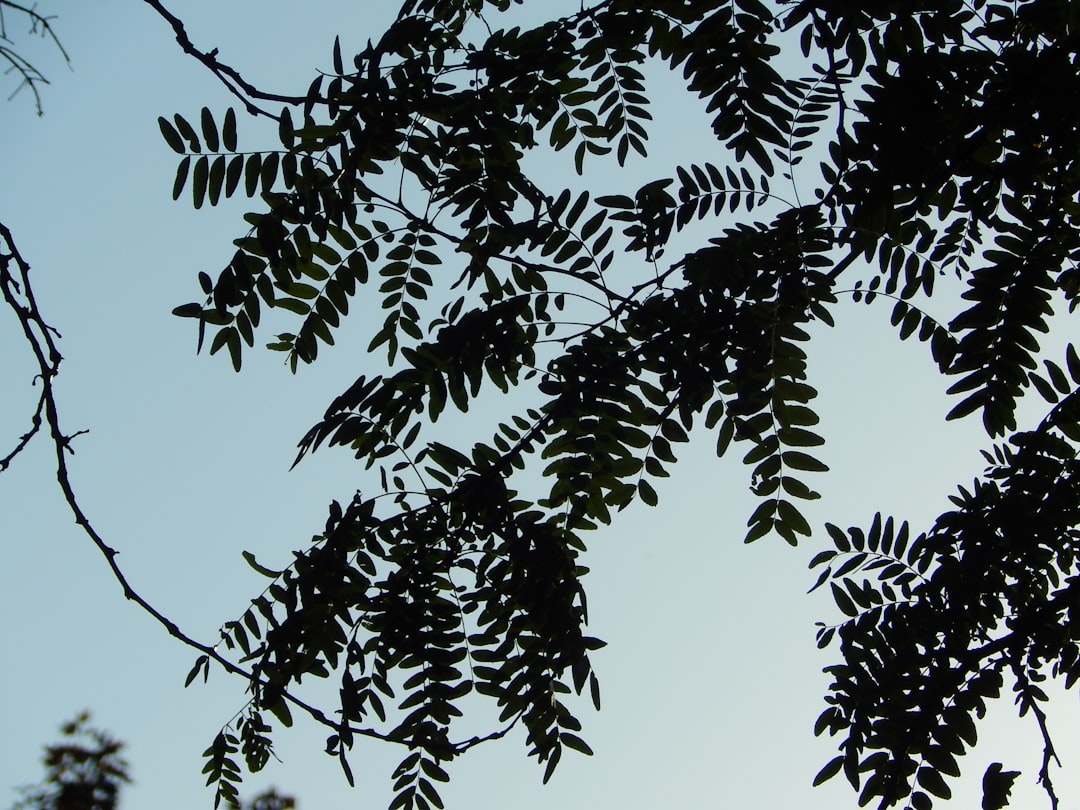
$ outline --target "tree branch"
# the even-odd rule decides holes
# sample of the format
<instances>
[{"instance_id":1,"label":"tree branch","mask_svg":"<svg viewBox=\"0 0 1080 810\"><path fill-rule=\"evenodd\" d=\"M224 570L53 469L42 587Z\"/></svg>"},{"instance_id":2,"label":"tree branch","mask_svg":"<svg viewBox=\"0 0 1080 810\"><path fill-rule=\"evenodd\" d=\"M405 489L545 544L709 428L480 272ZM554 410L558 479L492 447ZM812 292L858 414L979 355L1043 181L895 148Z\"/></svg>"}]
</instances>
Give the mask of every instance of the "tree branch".
<instances>
[{"instance_id":1,"label":"tree branch","mask_svg":"<svg viewBox=\"0 0 1080 810\"><path fill-rule=\"evenodd\" d=\"M26 17L30 24L29 33L51 39L69 67L72 61L52 28L51 21L56 17L43 15L33 8L24 6L11 0L0 0L0 42L13 42L8 35L4 10L9 9ZM12 93L8 96L8 100L13 99L23 88L29 88L35 99L35 106L39 116L44 114L38 84L49 84L48 78L32 63L20 54L7 46L0 45L0 58L7 62L9 67L7 72L14 71L22 78Z\"/></svg>"},{"instance_id":2,"label":"tree branch","mask_svg":"<svg viewBox=\"0 0 1080 810\"><path fill-rule=\"evenodd\" d=\"M55 451L57 481L76 523L103 555L114 578L119 584L126 599L135 603L176 639L222 666L228 673L240 676L253 685L270 686L280 695L320 724L334 731L340 731L343 724L332 719L319 709L229 660L216 649L189 636L173 621L163 614L133 588L117 561L118 551L109 545L93 526L77 499L71 480L66 455L74 452L70 441L87 430L65 435L61 427L53 385L63 358L56 345L58 334L42 317L33 294L29 276L30 266L19 253L10 230L0 222L0 290L7 305L16 315L39 368L42 391L30 431L21 437L16 449L0 460L0 471L4 470L40 430L43 424L47 426ZM505 736L518 721L516 717L509 725L484 737L475 737L452 744L456 754L485 742ZM389 742L404 742L397 737L367 728L349 726L349 732ZM10 271L13 264L17 270L18 277Z\"/></svg>"},{"instance_id":3,"label":"tree branch","mask_svg":"<svg viewBox=\"0 0 1080 810\"><path fill-rule=\"evenodd\" d=\"M264 92L245 80L237 70L219 60L217 47L207 52L196 47L188 35L182 20L167 10L159 0L144 0L144 2L160 15L172 27L177 41L183 51L200 62L217 77L226 88L243 103L247 111L253 115L262 115L278 120L279 116L255 104L253 99L276 102L288 105L302 105L306 99L302 96L291 96Z\"/></svg>"},{"instance_id":4,"label":"tree branch","mask_svg":"<svg viewBox=\"0 0 1080 810\"><path fill-rule=\"evenodd\" d=\"M34 379L41 381L42 391L31 430L21 438L15 450L0 461L0 470L4 469L28 444L41 427L43 418L55 449L57 481L76 523L104 556L113 575L121 587L125 598L132 601L164 627L171 636L216 661L230 673L240 675L250 682L259 683L259 679L250 672L228 660L214 648L198 641L184 633L177 624L160 612L133 588L117 562L118 551L107 544L91 523L79 503L71 483L66 455L73 452L71 441L86 430L66 435L61 428L53 384L63 359L56 345L57 332L44 321L34 297L29 276L30 266L20 254L9 229L0 222L0 290L7 305L16 315L39 368L39 375ZM287 693L286 698L321 723L332 728L340 727L321 712ZM12 272L12 264L17 269L18 277ZM356 728L357 733L369 733Z\"/></svg>"},{"instance_id":5,"label":"tree branch","mask_svg":"<svg viewBox=\"0 0 1080 810\"><path fill-rule=\"evenodd\" d=\"M1014 661L1013 668L1019 689L1017 702L1020 706L1021 717L1029 710L1034 714L1043 740L1043 751L1042 762L1037 781L1042 785L1050 800L1051 810L1058 810L1059 803L1049 771L1051 762L1055 762L1061 768L1061 763L1058 757L1048 729L1046 713L1038 706L1038 693L1033 693L1029 678L1022 664Z\"/></svg>"},{"instance_id":6,"label":"tree branch","mask_svg":"<svg viewBox=\"0 0 1080 810\"><path fill-rule=\"evenodd\" d=\"M45 403L44 394L39 399L35 412L31 420L31 426L29 430L21 436L13 450L0 461L0 472L6 471L14 460L25 448L33 437L39 432L42 425L42 415Z\"/></svg>"}]
</instances>

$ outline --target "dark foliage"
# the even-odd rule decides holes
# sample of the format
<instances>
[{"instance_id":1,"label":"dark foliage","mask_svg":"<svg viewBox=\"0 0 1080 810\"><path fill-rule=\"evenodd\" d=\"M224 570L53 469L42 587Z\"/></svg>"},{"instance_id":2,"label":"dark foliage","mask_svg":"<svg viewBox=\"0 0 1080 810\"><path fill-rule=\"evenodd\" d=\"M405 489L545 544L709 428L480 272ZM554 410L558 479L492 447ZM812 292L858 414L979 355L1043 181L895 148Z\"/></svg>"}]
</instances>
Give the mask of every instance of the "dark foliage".
<instances>
[{"instance_id":1,"label":"dark foliage","mask_svg":"<svg viewBox=\"0 0 1080 810\"><path fill-rule=\"evenodd\" d=\"M837 307L867 304L890 320L900 340L919 340L956 399L947 419L978 415L988 435L985 472L923 533L880 513L868 528L825 526L833 546L813 559L845 619L818 632L840 655L816 732L838 736L840 753L819 772L818 783L843 772L865 803L923 809L948 796L989 701L1007 690L1039 726L1045 745L1041 782L1056 808L1042 682L1057 676L1071 689L1080 675L1077 550L1080 509L1080 358L1071 345L1057 362L1040 359L1040 342L1079 302L1080 6L1067 0L898 2L602 0L540 24L522 24L511 0L408 0L384 35L351 57L337 46L302 98L255 90L213 52L201 52L157 0L144 0L171 23L180 43L243 100L245 111L275 119L277 144L242 150L234 110L159 119L163 139L180 156L173 196L189 193L196 208L242 194L257 203L222 270L198 275L204 299L178 307L213 353L225 351L238 371L264 320L284 325L269 344L293 369L315 360L362 295L385 312L370 334L371 368L351 383L300 441L297 461L323 446L345 446L373 474L372 490L331 508L324 528L285 571L269 571L247 555L270 584L222 634L236 661L168 629L202 651L188 683L217 663L249 677L251 703L207 748L207 772L220 800L234 801L242 765L258 771L271 755L271 719L288 726L297 707L329 727L327 746L351 779L347 753L361 736L403 745L391 809L440 807L445 762L520 725L547 780L567 749L590 753L565 695L587 691L600 706L579 557L588 533L637 498L655 505L654 486L696 426L714 432L718 456L740 449L760 504L749 517L746 542L774 534L793 544L813 533L800 505L817 497L805 474L824 471L805 346L815 325L831 325ZM550 186L554 172L534 169L537 152L581 174L647 154L651 134L672 124L651 114L649 75L673 72L710 118L714 147L701 161L676 164L638 189ZM448 405L461 412L515 390L500 424L474 444L451 447L433 438ZM495 701L502 725L484 737L455 737L455 719L478 697ZM296 693L304 677L339 681L339 705L312 707ZM1015 773L996 766L984 775L984 807L1005 807ZM1032 389L1049 407L1039 424L1019 426L1016 406Z\"/></svg>"},{"instance_id":2,"label":"dark foliage","mask_svg":"<svg viewBox=\"0 0 1080 810\"><path fill-rule=\"evenodd\" d=\"M238 369L268 309L292 313L295 325L269 343L292 365L314 362L360 294L380 297L385 316L368 349L385 353L390 371L358 377L300 442L299 459L323 445L343 445L380 474L381 490L332 507L325 529L224 634L253 667L250 713L207 753L225 792L239 776L227 755L239 749L255 769L265 760L267 712L288 723L288 692L305 677L340 678L341 700L326 749L342 761L360 733L405 745L392 808L438 806L443 764L481 740L453 738L460 700L475 694L495 700L507 725L521 724L547 779L566 748L589 751L562 696L588 688L599 706L579 557L586 534L636 498L656 503L653 485L698 423L715 432L720 456L740 443L760 505L749 518L747 542L773 533L792 543L812 533L799 504L816 496L804 474L824 470L804 346L813 323L831 324L835 307L862 301L891 319L900 339L919 339L958 398L947 418L979 414L991 440L985 475L923 534L878 514L869 530L826 527L836 547L814 558L846 619L819 632L821 646L836 642L841 656L817 731L840 736L840 754L821 771L820 782L842 771L866 803L922 809L945 797L989 700L1007 688L1038 721L1047 745L1042 781L1055 806L1041 683L1051 674L1073 686L1079 674L1076 613L1080 361L1070 346L1064 366L1035 360L1054 311L1078 303L1079 7L1065 1L886 3L606 0L534 27L515 27L510 1L411 0L383 36L347 61L335 46L331 69L277 116L280 146L240 152L234 113L160 120L162 135L181 157L174 196L190 187L196 207L241 193L262 201L223 272L200 276L206 301L178 307ZM534 149L567 154L576 172L646 154L654 130L646 74L674 70L711 116L715 147L708 162L679 165L634 192L573 193L526 168ZM532 388L537 405L508 415L487 440L456 448L424 438L449 404L464 412L488 389ZM1042 424L1017 432L1017 402L1032 387L1053 406ZM696 249L669 260L668 243L689 226L710 236ZM999 769L986 777L987 804L1004 806L1012 778ZM519 472L536 466L545 474L541 490ZM929 299L952 320L932 319L923 308Z\"/></svg>"}]
</instances>

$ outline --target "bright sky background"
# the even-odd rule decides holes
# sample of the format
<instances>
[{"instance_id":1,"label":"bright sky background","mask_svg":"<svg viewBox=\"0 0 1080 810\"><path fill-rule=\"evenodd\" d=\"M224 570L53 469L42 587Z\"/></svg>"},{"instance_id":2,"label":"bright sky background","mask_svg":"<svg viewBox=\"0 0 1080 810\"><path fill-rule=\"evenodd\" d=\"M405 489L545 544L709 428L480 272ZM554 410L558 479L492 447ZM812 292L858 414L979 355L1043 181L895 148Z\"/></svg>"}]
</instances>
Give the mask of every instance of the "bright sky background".
<instances>
[{"instance_id":1,"label":"bright sky background","mask_svg":"<svg viewBox=\"0 0 1080 810\"><path fill-rule=\"evenodd\" d=\"M212 76L177 48L164 21L136 0L86 0L44 5L62 15L56 27L74 61L73 73L41 42L27 49L52 78L39 119L27 93L0 105L0 216L33 266L36 293L47 319L62 332L65 359L58 391L66 430L91 429L76 441L72 480L93 523L112 546L135 589L192 635L210 642L265 584L240 558L246 548L273 568L323 526L328 498L346 499L366 481L346 452L322 452L288 473L297 441L335 395L365 369L363 330L344 331L337 347L293 377L275 353L253 350L236 376L224 357L196 357L193 323L170 317L172 306L199 298L196 272L218 273L243 229L244 202L199 211L169 198L176 159L158 134L156 116L180 112L193 121L204 104L220 114L233 102ZM820 536L793 550L775 537L742 546L745 522L754 506L738 456L716 461L713 438L701 432L671 479L658 482L660 508L632 508L589 541L591 631L610 645L594 658L603 688L603 712L580 705L593 759L567 754L549 786L525 753L523 733L475 750L449 767L454 781L442 792L448 807L472 810L684 806L836 808L857 806L842 778L811 790L812 775L834 754L835 741L812 737L834 654L815 650L813 621L840 617L828 597L808 596L807 560L827 541ZM124 599L97 551L74 525L54 483L49 445L41 438L0 479L0 651L0 807L17 799L16 787L39 779L41 746L58 738L58 724L88 707L97 723L128 743L136 784L123 795L125 809L185 810L211 806L211 791L203 786L201 752L244 702L243 683L213 670L209 685L181 686L195 656ZM813 481L825 498L807 513L813 522L868 525L876 509L908 518L919 531L946 507L945 497L982 470L978 419L946 426L944 388L923 345L895 340L886 309L843 306L836 329L816 333L810 365L832 472ZM173 4L193 37L262 88L300 93L329 59L335 33L347 54L377 35L396 2L317 0L303 7L280 0L187 0ZM387 807L392 770L404 751L361 743L351 759L360 785L350 791L335 761L321 753L325 731L298 717L297 726L276 736L280 759L241 789L246 797L271 784L299 798L301 809ZM980 731L985 743L961 761L969 779L956 793L956 807L977 807L979 778L990 760L1023 770L1013 807L1046 806L1034 782L1040 750L1032 719L1019 723L1007 697ZM650 162L599 176L626 189L692 160L718 160L689 103L660 116ZM35 400L30 359L12 317L0 315L0 447L5 453L26 428ZM1080 717L1073 694L1050 714L1067 770L1055 774L1065 807L1080 799L1075 728ZM240 115L241 149L275 145L262 126Z\"/></svg>"}]
</instances>

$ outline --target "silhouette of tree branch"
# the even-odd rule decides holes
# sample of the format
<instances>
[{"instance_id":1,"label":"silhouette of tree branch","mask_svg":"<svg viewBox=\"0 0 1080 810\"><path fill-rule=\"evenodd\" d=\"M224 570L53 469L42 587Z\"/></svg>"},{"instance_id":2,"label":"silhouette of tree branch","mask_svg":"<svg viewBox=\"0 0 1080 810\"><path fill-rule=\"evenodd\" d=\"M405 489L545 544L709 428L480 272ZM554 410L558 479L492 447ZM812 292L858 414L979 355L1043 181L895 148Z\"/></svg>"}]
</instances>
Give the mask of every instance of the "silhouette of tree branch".
<instances>
[{"instance_id":1,"label":"silhouette of tree branch","mask_svg":"<svg viewBox=\"0 0 1080 810\"><path fill-rule=\"evenodd\" d=\"M306 99L302 96L292 96L263 92L250 83L235 69L219 60L217 47L207 52L195 46L188 34L182 20L173 14L158 0L144 0L144 2L160 15L171 27L182 50L201 63L216 76L226 88L244 104L247 111L253 115L263 115L277 120L279 116L255 104L253 100L272 101L284 104L302 104Z\"/></svg>"},{"instance_id":2,"label":"silhouette of tree branch","mask_svg":"<svg viewBox=\"0 0 1080 810\"><path fill-rule=\"evenodd\" d=\"M1047 724L1046 712L1037 704L1040 699L1046 699L1041 690L1033 686L1028 674L1022 664L1014 662L1013 669L1017 680L1018 692L1016 700L1020 708L1021 717L1030 710L1036 719L1043 742L1043 750L1041 767L1038 774L1038 779L1049 799L1052 810L1059 810L1059 798L1056 794L1049 770L1052 762L1061 767Z\"/></svg>"},{"instance_id":3,"label":"silhouette of tree branch","mask_svg":"<svg viewBox=\"0 0 1080 810\"><path fill-rule=\"evenodd\" d=\"M75 453L71 442L87 430L65 433L61 426L54 386L63 358L57 346L59 332L47 323L40 312L30 281L30 265L19 252L10 229L0 222L0 291L9 309L15 313L38 367L34 382L40 381L42 389L30 430L21 437L15 449L0 461L0 471L7 468L45 424L55 450L56 477L65 500L77 524L103 555L125 598L135 603L179 641L220 664L227 672L240 676L254 685L264 685L263 681L250 671L230 661L214 647L203 643L188 635L133 588L117 561L118 551L107 543L94 527L79 502L70 478L67 455ZM336 730L341 728L341 724L329 718L324 713L289 693L278 691L286 699L323 725ZM388 740L392 738L369 729L353 728L352 733Z\"/></svg>"},{"instance_id":4,"label":"silhouette of tree branch","mask_svg":"<svg viewBox=\"0 0 1080 810\"><path fill-rule=\"evenodd\" d=\"M30 283L30 265L20 253L10 229L0 222L0 286L6 306L15 313L39 369L33 383L43 386L28 430L20 436L13 450L0 459L0 472L6 471L44 426L54 447L57 482L77 525L99 550L127 600L134 602L173 637L204 656L196 668L212 659L228 673L242 677L254 688L272 684L222 655L215 646L206 644L186 634L178 624L158 610L132 586L117 560L119 553L96 530L80 504L71 479L66 455L75 453L71 441L89 431L63 432L54 386L63 358L57 343L62 335L43 318ZM207 67L245 106L250 113L277 119L277 115L255 104L251 99L301 105L305 98L263 92L245 80L238 71L217 59L217 49L206 52L193 45L182 20L171 13L159 0L143 0L171 25L181 49ZM273 686L274 692L327 728L390 742L408 743L394 734L343 724L279 686ZM57 38L47 17L9 0L0 0L0 39L8 42L2 12L5 7L27 15L32 23L31 31L52 38L69 64L71 60ZM6 58L24 78L18 89L28 85L36 98L39 115L42 111L37 83L49 83L37 69L9 49L0 44L0 57ZM485 742L505 737L520 721L520 713L501 728L486 735L473 737L450 744L456 755Z\"/></svg>"},{"instance_id":5,"label":"silhouette of tree branch","mask_svg":"<svg viewBox=\"0 0 1080 810\"><path fill-rule=\"evenodd\" d=\"M0 461L0 472L5 471L19 454L23 451L30 441L40 430L42 423L42 414L44 407L44 396L38 398L39 399L33 416L31 420L31 426L29 430L20 437L14 449Z\"/></svg>"},{"instance_id":6,"label":"silhouette of tree branch","mask_svg":"<svg viewBox=\"0 0 1080 810\"><path fill-rule=\"evenodd\" d=\"M56 343L61 334L43 319L30 282L30 266L18 250L11 231L0 222L0 290L7 305L15 314L39 368L34 384L41 380L42 389L30 430L21 437L15 449L0 461L0 471L5 470L45 425L55 450L56 477L65 500L79 527L103 555L114 578L119 584L126 599L132 601L166 630L172 637L217 663L230 674L238 675L254 686L272 686L269 682L228 659L213 646L201 642L185 633L179 626L156 608L133 587L117 561L119 552L107 543L94 527L79 502L71 481L67 455L75 453L71 441L88 430L65 433L61 426L54 386L63 358ZM274 691L320 724L335 731L343 730L343 724L327 716L324 712L285 690L273 685ZM452 744L456 753L461 753L482 743L503 737L517 724L519 717L515 717L511 722L499 730L484 736L477 736ZM390 742L407 743L398 737L368 728L347 726L350 733Z\"/></svg>"},{"instance_id":7,"label":"silhouette of tree branch","mask_svg":"<svg viewBox=\"0 0 1080 810\"><path fill-rule=\"evenodd\" d=\"M11 47L14 43L8 33L4 10L9 10L24 17L29 24L29 34L51 39L69 67L71 60L52 27L50 22L56 17L42 15L33 7L24 6L11 0L0 0L0 59L9 65L5 73L15 72L21 79L13 92L8 97L9 101L24 89L29 89L34 96L36 109L39 116L44 114L38 84L50 84L44 74L29 60Z\"/></svg>"}]
</instances>

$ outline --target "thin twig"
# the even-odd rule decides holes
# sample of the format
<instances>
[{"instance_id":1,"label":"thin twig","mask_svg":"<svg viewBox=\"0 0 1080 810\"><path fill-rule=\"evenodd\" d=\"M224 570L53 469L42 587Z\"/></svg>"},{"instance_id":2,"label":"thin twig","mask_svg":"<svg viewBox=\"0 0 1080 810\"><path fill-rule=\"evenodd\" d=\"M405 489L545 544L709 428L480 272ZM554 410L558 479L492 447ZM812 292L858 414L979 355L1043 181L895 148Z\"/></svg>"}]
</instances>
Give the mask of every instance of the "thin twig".
<instances>
[{"instance_id":1,"label":"thin twig","mask_svg":"<svg viewBox=\"0 0 1080 810\"><path fill-rule=\"evenodd\" d=\"M1038 780L1050 800L1051 810L1059 810L1059 799L1055 791L1049 770L1052 762L1061 768L1061 762L1056 753L1054 745L1048 729L1046 714L1039 706L1036 698L1030 694L1031 683L1021 663L1015 662L1013 667L1020 689L1017 701L1020 705L1020 712L1022 717L1026 710L1031 710L1037 721L1044 744L1041 768L1038 775Z\"/></svg>"},{"instance_id":2,"label":"thin twig","mask_svg":"<svg viewBox=\"0 0 1080 810\"><path fill-rule=\"evenodd\" d=\"M42 425L42 415L45 403L44 394L39 399L31 420L31 426L29 430L20 437L15 447L10 453L0 460L0 472L6 471L14 460L25 448L33 437L39 432Z\"/></svg>"},{"instance_id":3,"label":"thin twig","mask_svg":"<svg viewBox=\"0 0 1080 810\"><path fill-rule=\"evenodd\" d=\"M27 7L9 0L0 0L0 41L12 43L12 39L8 36L7 23L3 13L6 8L25 16L30 22L29 34L51 39L70 68L72 60L50 24L53 16L44 16L31 7ZM5 73L16 72L22 79L8 98L9 101L25 88L29 88L34 97L36 110L39 116L44 113L38 84L49 84L48 80L36 66L20 54L8 46L0 46L0 58L7 62L9 66Z\"/></svg>"}]
</instances>

